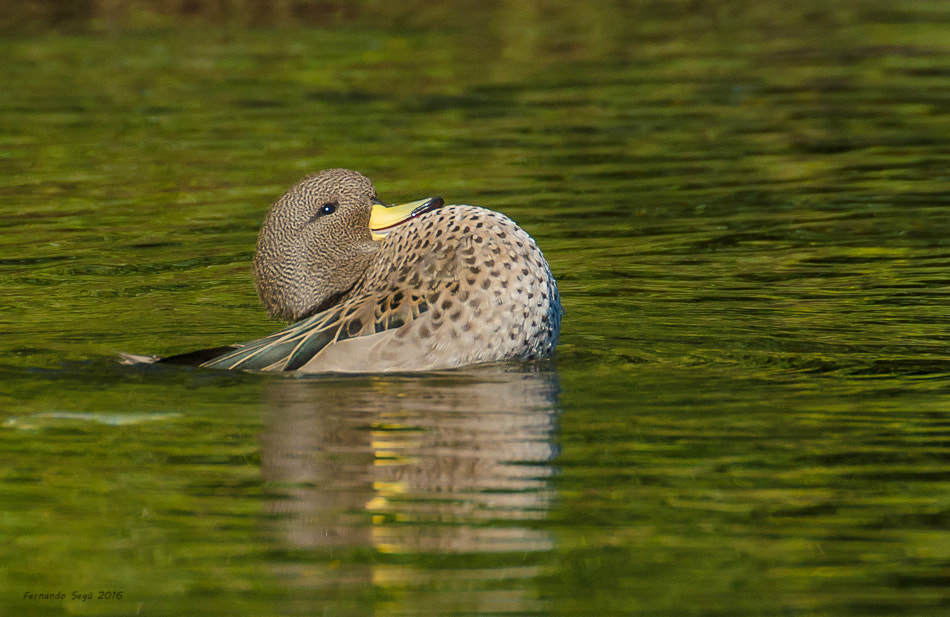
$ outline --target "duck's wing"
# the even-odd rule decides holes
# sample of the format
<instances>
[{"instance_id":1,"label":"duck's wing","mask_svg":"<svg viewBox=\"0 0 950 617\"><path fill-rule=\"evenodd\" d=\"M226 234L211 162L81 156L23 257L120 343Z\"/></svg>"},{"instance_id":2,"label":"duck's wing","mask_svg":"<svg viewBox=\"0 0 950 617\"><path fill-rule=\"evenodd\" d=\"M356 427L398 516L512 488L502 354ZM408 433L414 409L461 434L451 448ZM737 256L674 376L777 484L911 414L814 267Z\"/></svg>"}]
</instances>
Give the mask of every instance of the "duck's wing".
<instances>
[{"instance_id":1,"label":"duck's wing","mask_svg":"<svg viewBox=\"0 0 950 617\"><path fill-rule=\"evenodd\" d=\"M234 350L207 361L200 365L208 368L267 371L293 371L302 367L332 344L349 339L367 336L399 328L428 310L428 302L425 295L409 294L398 289L385 292L366 293L352 298L337 306L312 316L264 338L238 345Z\"/></svg>"},{"instance_id":2,"label":"duck's wing","mask_svg":"<svg viewBox=\"0 0 950 617\"><path fill-rule=\"evenodd\" d=\"M414 251L410 240L415 240L415 236L406 236L404 242L408 246L392 245L395 260L383 260L373 266L366 276L366 285L340 304L296 323L267 337L240 345L237 349L206 362L202 366L212 368L269 371L291 371L303 368L309 372L337 371L338 356L324 362L317 356L344 340L348 343L337 350L346 356L347 373L354 370L353 365L372 358L379 343L397 336L400 328L403 334L419 316L459 291L463 267L462 258L469 258L474 264L475 241L467 237L450 244L439 241L429 251Z\"/></svg>"}]
</instances>

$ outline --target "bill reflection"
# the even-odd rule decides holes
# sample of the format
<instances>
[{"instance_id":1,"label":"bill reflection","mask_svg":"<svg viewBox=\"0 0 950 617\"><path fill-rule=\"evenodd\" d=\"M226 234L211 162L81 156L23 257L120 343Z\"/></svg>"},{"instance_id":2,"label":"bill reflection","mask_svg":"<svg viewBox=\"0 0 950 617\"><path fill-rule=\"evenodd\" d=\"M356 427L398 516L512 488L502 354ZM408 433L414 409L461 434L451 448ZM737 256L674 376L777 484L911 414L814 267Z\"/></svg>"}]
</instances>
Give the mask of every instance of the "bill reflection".
<instances>
[{"instance_id":1,"label":"bill reflection","mask_svg":"<svg viewBox=\"0 0 950 617\"><path fill-rule=\"evenodd\" d=\"M553 495L549 484L556 448L555 441L558 380L554 370L490 368L434 376L275 380L268 395L268 420L262 440L262 468L274 495L269 509L280 541L296 548L368 547L383 553L477 553L545 551L553 544L547 533L525 523L546 517Z\"/></svg>"}]
</instances>

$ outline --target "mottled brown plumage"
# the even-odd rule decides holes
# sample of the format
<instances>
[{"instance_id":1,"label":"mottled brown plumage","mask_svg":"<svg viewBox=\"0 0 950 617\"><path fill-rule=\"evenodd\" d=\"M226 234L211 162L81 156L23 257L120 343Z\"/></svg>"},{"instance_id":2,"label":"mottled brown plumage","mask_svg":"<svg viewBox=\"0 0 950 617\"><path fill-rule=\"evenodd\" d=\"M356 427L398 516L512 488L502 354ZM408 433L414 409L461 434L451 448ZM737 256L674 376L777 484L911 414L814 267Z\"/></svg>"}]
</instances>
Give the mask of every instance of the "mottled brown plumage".
<instances>
[{"instance_id":1,"label":"mottled brown plumage","mask_svg":"<svg viewBox=\"0 0 950 617\"><path fill-rule=\"evenodd\" d=\"M370 180L353 171L336 169L307 177L278 200L264 221L254 262L257 286L262 301L271 315L300 321L268 337L248 343L202 364L207 367L272 371L295 370L306 372L371 372L435 370L493 361L537 359L552 354L557 343L562 312L556 283L543 256L532 238L505 215L469 205L442 206L441 198L425 201L408 219L392 227L381 240L375 240L369 224L374 208L381 208Z\"/></svg>"},{"instance_id":2,"label":"mottled brown plumage","mask_svg":"<svg viewBox=\"0 0 950 617\"><path fill-rule=\"evenodd\" d=\"M259 235L254 262L255 280L259 296L271 316L289 320L298 320L333 304L339 295L350 289L361 277L378 252L378 243L374 242L369 227L371 206L378 202L373 184L362 175L348 170L334 169L307 177L289 190L273 206L266 217Z\"/></svg>"}]
</instances>

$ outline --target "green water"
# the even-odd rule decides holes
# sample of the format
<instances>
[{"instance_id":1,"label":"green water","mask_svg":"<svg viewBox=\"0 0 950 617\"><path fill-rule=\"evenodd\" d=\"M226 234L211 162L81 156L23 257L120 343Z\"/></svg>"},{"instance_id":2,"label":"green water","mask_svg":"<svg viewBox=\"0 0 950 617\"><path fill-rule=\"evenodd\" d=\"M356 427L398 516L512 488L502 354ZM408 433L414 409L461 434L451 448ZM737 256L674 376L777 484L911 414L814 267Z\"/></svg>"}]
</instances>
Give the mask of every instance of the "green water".
<instances>
[{"instance_id":1,"label":"green water","mask_svg":"<svg viewBox=\"0 0 950 617\"><path fill-rule=\"evenodd\" d=\"M950 608L950 178L950 5L939 2L832 2L509 3L385 10L369 2L299 28L286 23L254 28L237 19L94 21L62 31L7 32L0 44L0 468L0 615L77 615L944 615ZM115 351L168 354L251 339L274 330L255 298L249 267L258 225L273 199L306 173L340 165L364 172L388 202L435 195L505 211L536 237L558 278L566 312L557 359L535 365L486 367L430 375L298 378L117 364ZM24 597L62 592L65 600Z\"/></svg>"}]
</instances>

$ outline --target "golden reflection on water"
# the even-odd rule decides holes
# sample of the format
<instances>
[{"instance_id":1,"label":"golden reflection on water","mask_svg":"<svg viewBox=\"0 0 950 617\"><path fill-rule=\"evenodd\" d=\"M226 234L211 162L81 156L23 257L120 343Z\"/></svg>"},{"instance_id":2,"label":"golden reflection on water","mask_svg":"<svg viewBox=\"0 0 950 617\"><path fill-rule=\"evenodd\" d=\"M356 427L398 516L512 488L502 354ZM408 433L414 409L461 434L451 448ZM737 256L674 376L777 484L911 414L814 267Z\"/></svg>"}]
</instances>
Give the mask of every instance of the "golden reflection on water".
<instances>
[{"instance_id":1,"label":"golden reflection on water","mask_svg":"<svg viewBox=\"0 0 950 617\"><path fill-rule=\"evenodd\" d=\"M553 545L548 533L521 524L546 517L554 493L547 480L553 474L558 388L557 372L545 369L529 371L495 367L425 378L374 378L368 387L354 387L351 380L282 379L271 382L267 392L267 419L262 441L262 474L278 495L270 505L279 537L294 548L361 546L388 553L465 553L548 550Z\"/></svg>"}]
</instances>

